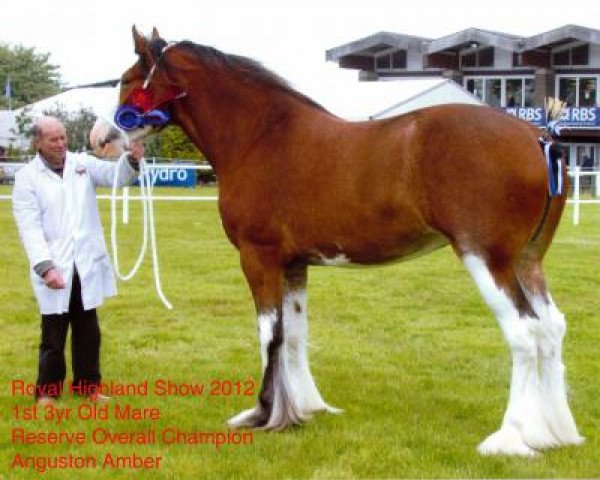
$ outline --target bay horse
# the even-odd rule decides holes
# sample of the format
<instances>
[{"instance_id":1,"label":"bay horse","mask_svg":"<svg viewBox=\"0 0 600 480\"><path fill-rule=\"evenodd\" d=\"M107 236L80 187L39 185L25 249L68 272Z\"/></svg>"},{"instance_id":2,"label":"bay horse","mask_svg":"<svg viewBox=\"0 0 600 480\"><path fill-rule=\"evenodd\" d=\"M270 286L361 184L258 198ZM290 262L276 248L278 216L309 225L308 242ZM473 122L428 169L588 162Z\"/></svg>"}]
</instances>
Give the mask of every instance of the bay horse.
<instances>
[{"instance_id":1,"label":"bay horse","mask_svg":"<svg viewBox=\"0 0 600 480\"><path fill-rule=\"evenodd\" d=\"M337 411L322 399L309 368L307 352L307 268L311 265L374 265L416 257L449 245L465 265L495 316L513 355L509 402L501 426L477 447L481 454L534 455L539 449L582 442L567 401L562 354L565 320L548 291L541 262L551 243L566 201L564 195L549 197L546 162L538 143L539 131L529 124L486 106L449 105L427 108L380 121L348 122L333 115L255 61L187 41L168 44L155 29L148 39L132 28L137 62L122 75L119 102L132 140L159 130L162 125L142 120L147 111L180 126L211 164L219 180L219 210L226 235L239 252L241 265L256 306L263 374L256 406L229 419L229 426L279 430L306 420L319 411Z\"/></svg>"}]
</instances>

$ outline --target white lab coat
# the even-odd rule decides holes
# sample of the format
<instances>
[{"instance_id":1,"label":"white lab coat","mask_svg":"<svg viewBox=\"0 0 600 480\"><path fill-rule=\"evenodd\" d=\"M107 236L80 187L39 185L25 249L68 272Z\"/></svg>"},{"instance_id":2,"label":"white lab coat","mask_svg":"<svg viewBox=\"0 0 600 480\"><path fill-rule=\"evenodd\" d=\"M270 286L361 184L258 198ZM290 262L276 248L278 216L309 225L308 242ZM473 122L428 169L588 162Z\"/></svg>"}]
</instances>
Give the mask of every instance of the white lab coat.
<instances>
[{"instance_id":1,"label":"white lab coat","mask_svg":"<svg viewBox=\"0 0 600 480\"><path fill-rule=\"evenodd\" d=\"M116 283L113 269L106 247L97 204L95 188L99 186L111 186L117 163L100 160L90 155L67 152L62 178L46 166L39 154L16 173L13 191L13 211L21 238L31 266L30 274L34 292L42 314L60 314L68 311L73 275L73 266L77 268L80 279L83 305L86 310L98 307L105 298L116 295ZM66 285L65 289L50 289L33 269L35 265L51 259L62 275ZM118 175L119 186L129 183L135 177L135 170L126 162L122 162Z\"/></svg>"}]
</instances>

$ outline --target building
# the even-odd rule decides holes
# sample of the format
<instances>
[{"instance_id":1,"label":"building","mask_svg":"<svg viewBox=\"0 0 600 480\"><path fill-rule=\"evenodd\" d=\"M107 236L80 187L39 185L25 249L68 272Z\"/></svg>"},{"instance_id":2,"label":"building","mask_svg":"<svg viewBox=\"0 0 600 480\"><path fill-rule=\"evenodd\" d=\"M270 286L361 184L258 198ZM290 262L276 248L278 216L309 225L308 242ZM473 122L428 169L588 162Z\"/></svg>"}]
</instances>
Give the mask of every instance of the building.
<instances>
[{"instance_id":1,"label":"building","mask_svg":"<svg viewBox=\"0 0 600 480\"><path fill-rule=\"evenodd\" d=\"M439 38L432 39L397 33L381 32L326 51L326 60L337 62L341 68L358 70L360 81L378 81L404 78L439 77L450 79L487 104L524 119L540 127L545 125L544 99L548 97L557 97L567 102L567 107L562 122L561 141L566 145L570 166L600 169L600 113L598 91L600 80L600 31L575 25L568 25L529 37L471 28Z\"/></svg>"}]
</instances>

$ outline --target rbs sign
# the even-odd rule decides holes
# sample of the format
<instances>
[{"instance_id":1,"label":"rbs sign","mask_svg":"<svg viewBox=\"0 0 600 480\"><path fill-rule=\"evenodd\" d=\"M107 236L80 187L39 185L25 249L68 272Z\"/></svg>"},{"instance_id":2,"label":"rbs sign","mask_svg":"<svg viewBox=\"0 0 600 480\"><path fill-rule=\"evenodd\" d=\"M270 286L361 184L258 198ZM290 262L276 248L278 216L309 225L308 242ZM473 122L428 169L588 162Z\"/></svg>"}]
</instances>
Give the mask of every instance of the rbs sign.
<instances>
[{"instance_id":1,"label":"rbs sign","mask_svg":"<svg viewBox=\"0 0 600 480\"><path fill-rule=\"evenodd\" d=\"M564 127L596 127L600 126L600 108L592 107L567 107L563 113L560 125ZM546 113L544 109L532 107L518 108L511 107L503 109L505 112L522 119L528 121L537 126L544 126Z\"/></svg>"},{"instance_id":2,"label":"rbs sign","mask_svg":"<svg viewBox=\"0 0 600 480\"><path fill-rule=\"evenodd\" d=\"M183 167L184 166L175 168L171 167L158 167L150 166L149 170L150 178L152 186L188 187L195 187L196 185L197 173L195 169ZM139 181L137 178L133 185L139 185Z\"/></svg>"},{"instance_id":3,"label":"rbs sign","mask_svg":"<svg viewBox=\"0 0 600 480\"><path fill-rule=\"evenodd\" d=\"M521 108L510 107L505 109L505 112L519 118L530 122L537 126L541 126L545 125L545 110L542 108L527 107Z\"/></svg>"}]
</instances>

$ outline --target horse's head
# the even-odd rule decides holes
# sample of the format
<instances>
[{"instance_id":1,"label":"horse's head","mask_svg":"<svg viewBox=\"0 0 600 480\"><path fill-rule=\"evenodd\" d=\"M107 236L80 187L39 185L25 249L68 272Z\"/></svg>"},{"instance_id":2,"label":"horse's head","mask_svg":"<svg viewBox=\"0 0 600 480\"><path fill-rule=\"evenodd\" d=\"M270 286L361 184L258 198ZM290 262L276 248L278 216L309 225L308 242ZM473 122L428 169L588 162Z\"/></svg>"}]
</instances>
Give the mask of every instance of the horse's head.
<instances>
[{"instance_id":1,"label":"horse's head","mask_svg":"<svg viewBox=\"0 0 600 480\"><path fill-rule=\"evenodd\" d=\"M163 57L169 47L166 41L159 36L158 31L154 28L150 40L140 35L134 25L133 34L135 49L139 60L122 75L119 106L115 115L115 123L122 129L128 132L130 138L136 139L144 137L153 132L162 128L170 121L172 103L186 93L174 87L167 76L164 66Z\"/></svg>"}]
</instances>

